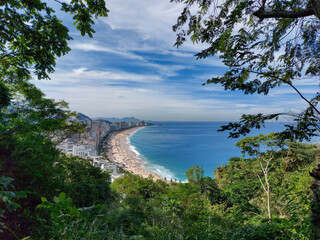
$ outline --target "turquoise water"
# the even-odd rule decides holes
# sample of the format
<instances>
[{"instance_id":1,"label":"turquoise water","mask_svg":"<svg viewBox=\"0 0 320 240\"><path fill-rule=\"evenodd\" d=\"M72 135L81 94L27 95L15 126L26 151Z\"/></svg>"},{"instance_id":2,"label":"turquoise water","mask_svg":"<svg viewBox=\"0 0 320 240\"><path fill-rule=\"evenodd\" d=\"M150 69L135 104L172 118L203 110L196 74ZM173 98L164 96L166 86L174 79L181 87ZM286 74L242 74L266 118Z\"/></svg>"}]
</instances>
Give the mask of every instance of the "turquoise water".
<instances>
[{"instance_id":1,"label":"turquoise water","mask_svg":"<svg viewBox=\"0 0 320 240\"><path fill-rule=\"evenodd\" d=\"M204 175L213 177L213 172L217 166L225 165L230 157L241 157L240 150L233 145L240 139L228 139L228 132L217 132L221 125L226 124L225 122L159 122L155 124L164 124L142 128L130 136L129 140L131 147L145 163L143 167L147 170L154 172L168 179L186 180L185 173L189 168L195 165L202 166L206 174ZM279 123L268 123L266 128L260 132L256 131L252 134L267 133L283 128L283 124Z\"/></svg>"}]
</instances>

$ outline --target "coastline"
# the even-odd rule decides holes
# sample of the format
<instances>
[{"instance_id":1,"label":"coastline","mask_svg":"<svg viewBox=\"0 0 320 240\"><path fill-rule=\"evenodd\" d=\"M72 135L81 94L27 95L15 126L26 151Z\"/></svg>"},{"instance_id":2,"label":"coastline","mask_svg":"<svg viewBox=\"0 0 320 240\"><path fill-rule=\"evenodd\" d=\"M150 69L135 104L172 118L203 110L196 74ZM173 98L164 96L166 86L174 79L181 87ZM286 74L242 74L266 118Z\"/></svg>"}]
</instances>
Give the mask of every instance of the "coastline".
<instances>
[{"instance_id":1,"label":"coastline","mask_svg":"<svg viewBox=\"0 0 320 240\"><path fill-rule=\"evenodd\" d=\"M143 163L144 164L143 160L139 158L137 154L131 149L127 138L136 131L145 127L137 127L124 130L112 135L109 139L107 143L107 155L110 161L122 165L123 169L133 174L138 175L144 178L152 177L154 181L159 180L166 180L159 175L148 171L142 168Z\"/></svg>"}]
</instances>

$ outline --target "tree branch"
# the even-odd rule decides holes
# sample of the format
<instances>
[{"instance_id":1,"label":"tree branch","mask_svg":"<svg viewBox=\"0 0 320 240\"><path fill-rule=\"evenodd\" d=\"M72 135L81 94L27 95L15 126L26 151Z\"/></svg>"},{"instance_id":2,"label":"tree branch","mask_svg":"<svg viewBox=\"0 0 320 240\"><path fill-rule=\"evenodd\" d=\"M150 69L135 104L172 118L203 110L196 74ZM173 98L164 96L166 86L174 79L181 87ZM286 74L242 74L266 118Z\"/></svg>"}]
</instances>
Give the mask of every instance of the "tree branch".
<instances>
[{"instance_id":1,"label":"tree branch","mask_svg":"<svg viewBox=\"0 0 320 240\"><path fill-rule=\"evenodd\" d=\"M248 212L248 214L253 214L258 216L263 219L265 218L261 215L257 213L253 212Z\"/></svg>"},{"instance_id":2,"label":"tree branch","mask_svg":"<svg viewBox=\"0 0 320 240\"><path fill-rule=\"evenodd\" d=\"M268 161L267 160L267 164L265 168L266 173L268 170L268 166L269 168L270 163L273 159L275 157L271 156L271 155L270 153L270 157Z\"/></svg>"},{"instance_id":3,"label":"tree branch","mask_svg":"<svg viewBox=\"0 0 320 240\"><path fill-rule=\"evenodd\" d=\"M316 111L316 113L320 115L320 111L307 99L303 96L301 92L289 81L287 81L279 77L273 75L272 77L273 77L287 84L296 91L301 98L306 102L308 103L310 107ZM254 71L251 70L249 71L258 75L263 75L267 76L266 74L262 72Z\"/></svg>"},{"instance_id":4,"label":"tree branch","mask_svg":"<svg viewBox=\"0 0 320 240\"><path fill-rule=\"evenodd\" d=\"M265 173L265 169L262 164L261 159L259 157L259 161L261 169L263 172L264 173Z\"/></svg>"},{"instance_id":5,"label":"tree branch","mask_svg":"<svg viewBox=\"0 0 320 240\"><path fill-rule=\"evenodd\" d=\"M56 2L62 5L63 3L62 2L58 0L53 0Z\"/></svg>"},{"instance_id":6,"label":"tree branch","mask_svg":"<svg viewBox=\"0 0 320 240\"><path fill-rule=\"evenodd\" d=\"M292 83L284 81L286 83L290 86L299 94L301 98L309 104L320 116L320 113L318 109L308 100L302 95L302 94Z\"/></svg>"},{"instance_id":7,"label":"tree branch","mask_svg":"<svg viewBox=\"0 0 320 240\"><path fill-rule=\"evenodd\" d=\"M264 185L258 173L257 176L261 184L261 185L266 193L267 193L267 190Z\"/></svg>"},{"instance_id":8,"label":"tree branch","mask_svg":"<svg viewBox=\"0 0 320 240\"><path fill-rule=\"evenodd\" d=\"M252 14L262 20L264 19L271 18L298 18L310 16L315 15L315 12L313 8L308 8L303 10L295 11L279 11L269 12L265 12L263 8L261 8Z\"/></svg>"}]
</instances>

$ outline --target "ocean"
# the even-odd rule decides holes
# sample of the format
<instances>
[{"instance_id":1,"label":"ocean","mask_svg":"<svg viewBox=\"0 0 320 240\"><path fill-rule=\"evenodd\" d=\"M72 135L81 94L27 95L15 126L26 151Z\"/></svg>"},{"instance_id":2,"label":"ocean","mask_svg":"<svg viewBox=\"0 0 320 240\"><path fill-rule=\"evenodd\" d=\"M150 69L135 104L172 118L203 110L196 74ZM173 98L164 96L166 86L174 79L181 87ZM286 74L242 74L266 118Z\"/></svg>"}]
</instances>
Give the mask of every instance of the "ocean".
<instances>
[{"instance_id":1,"label":"ocean","mask_svg":"<svg viewBox=\"0 0 320 240\"><path fill-rule=\"evenodd\" d=\"M230 139L227 132L217 132L221 125L227 124L227 122L154 122L158 125L142 128L132 134L128 139L131 147L145 163L142 167L146 169L168 179L174 179L182 181L186 181L185 172L191 167L195 165L203 167L205 176L213 177L213 172L217 166L225 165L231 157L241 157L240 149L234 146L239 139ZM251 135L256 135L260 133L265 134L283 129L284 123L273 122L267 124L265 129L260 130L254 130Z\"/></svg>"}]
</instances>

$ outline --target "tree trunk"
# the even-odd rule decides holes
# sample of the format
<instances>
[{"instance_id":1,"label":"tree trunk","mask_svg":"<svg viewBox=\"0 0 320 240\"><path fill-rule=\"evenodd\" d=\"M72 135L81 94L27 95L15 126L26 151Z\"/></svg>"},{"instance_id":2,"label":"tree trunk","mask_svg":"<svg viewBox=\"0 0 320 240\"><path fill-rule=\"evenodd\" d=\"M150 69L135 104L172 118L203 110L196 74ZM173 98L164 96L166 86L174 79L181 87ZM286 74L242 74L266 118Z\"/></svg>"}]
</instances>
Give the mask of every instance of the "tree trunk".
<instances>
[{"instance_id":1,"label":"tree trunk","mask_svg":"<svg viewBox=\"0 0 320 240\"><path fill-rule=\"evenodd\" d=\"M270 201L270 185L268 179L268 169L265 169L264 175L265 177L265 181L267 186L266 190L267 196L267 206L268 216L269 220L271 220L271 216Z\"/></svg>"},{"instance_id":2,"label":"tree trunk","mask_svg":"<svg viewBox=\"0 0 320 240\"><path fill-rule=\"evenodd\" d=\"M267 201L268 207L267 205L268 212L268 216L269 220L271 220L271 216L270 201L270 185L268 181L267 183Z\"/></svg>"},{"instance_id":3,"label":"tree trunk","mask_svg":"<svg viewBox=\"0 0 320 240\"><path fill-rule=\"evenodd\" d=\"M314 182L311 187L312 193L311 212L311 221L314 228L312 233L313 237L312 239L316 240L320 239L320 164L318 164L318 166L311 171L310 174L314 179Z\"/></svg>"}]
</instances>

